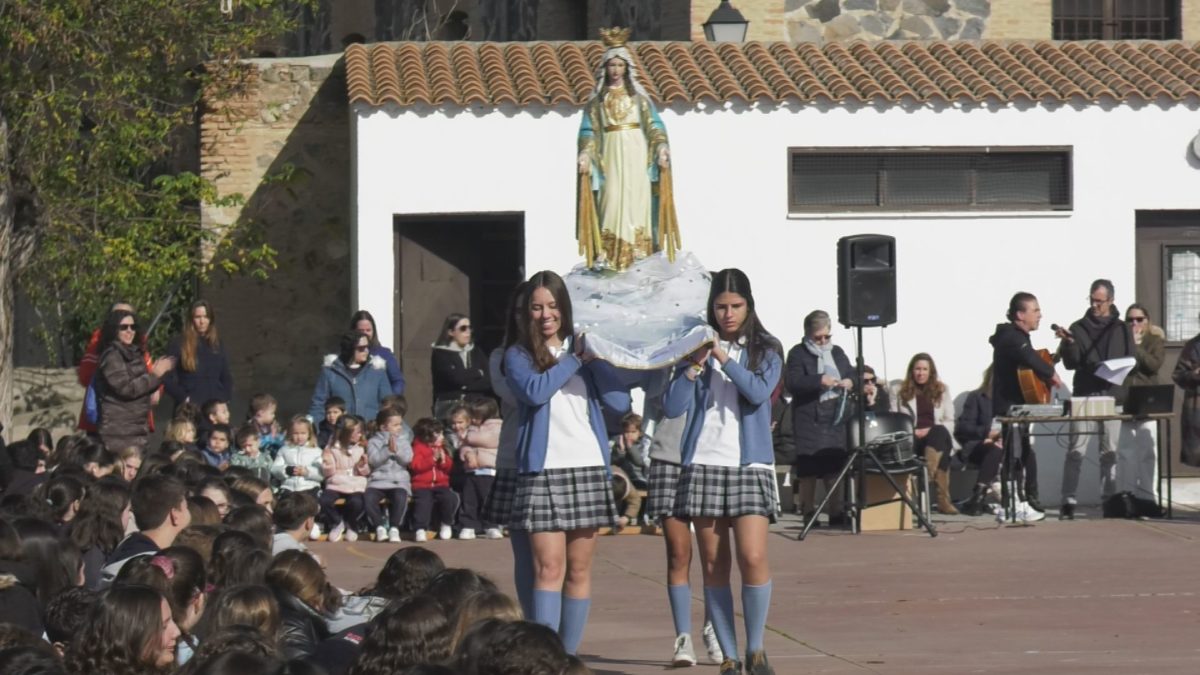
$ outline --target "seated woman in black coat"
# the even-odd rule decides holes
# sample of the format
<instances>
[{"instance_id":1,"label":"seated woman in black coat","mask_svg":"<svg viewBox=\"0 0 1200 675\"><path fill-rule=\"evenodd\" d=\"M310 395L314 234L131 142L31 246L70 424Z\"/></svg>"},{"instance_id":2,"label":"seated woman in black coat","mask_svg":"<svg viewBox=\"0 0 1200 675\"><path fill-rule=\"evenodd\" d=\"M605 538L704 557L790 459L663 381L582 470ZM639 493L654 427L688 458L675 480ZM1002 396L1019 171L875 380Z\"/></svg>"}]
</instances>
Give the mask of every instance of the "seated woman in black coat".
<instances>
[{"instance_id":1,"label":"seated woman in black coat","mask_svg":"<svg viewBox=\"0 0 1200 675\"><path fill-rule=\"evenodd\" d=\"M319 563L307 551L287 550L275 557L266 575L266 583L274 592L279 604L281 623L279 642L284 658L289 659L306 658L314 653L319 643L330 636L325 616L339 608L342 596L328 581Z\"/></svg>"},{"instance_id":2,"label":"seated woman in black coat","mask_svg":"<svg viewBox=\"0 0 1200 675\"><path fill-rule=\"evenodd\" d=\"M434 405L433 412L435 419L444 420L455 406L463 402L470 394L494 397L488 372L488 356L473 343L473 329L469 316L453 312L446 319L438 338L434 343L431 358L431 365Z\"/></svg>"},{"instance_id":3,"label":"seated woman in black coat","mask_svg":"<svg viewBox=\"0 0 1200 675\"><path fill-rule=\"evenodd\" d=\"M969 393L955 424L954 434L962 449L962 455L968 463L979 468L976 484L971 498L960 507L960 512L969 515L980 515L986 512L986 499L988 491L997 478L1003 457L1000 429L998 425L993 426L993 407L991 397L992 366L988 366L984 373L983 380L979 388Z\"/></svg>"},{"instance_id":4,"label":"seated woman in black coat","mask_svg":"<svg viewBox=\"0 0 1200 675\"><path fill-rule=\"evenodd\" d=\"M800 510L806 521L815 517L815 503L816 477L822 477L828 490L846 460L846 422L853 414L846 397L854 387L855 374L844 351L831 343L831 321L828 312L815 310L804 319L805 339L789 351L786 363L786 387L791 394L792 430L796 454L795 467L800 497ZM836 497L829 502L830 525L844 524L842 500Z\"/></svg>"}]
</instances>

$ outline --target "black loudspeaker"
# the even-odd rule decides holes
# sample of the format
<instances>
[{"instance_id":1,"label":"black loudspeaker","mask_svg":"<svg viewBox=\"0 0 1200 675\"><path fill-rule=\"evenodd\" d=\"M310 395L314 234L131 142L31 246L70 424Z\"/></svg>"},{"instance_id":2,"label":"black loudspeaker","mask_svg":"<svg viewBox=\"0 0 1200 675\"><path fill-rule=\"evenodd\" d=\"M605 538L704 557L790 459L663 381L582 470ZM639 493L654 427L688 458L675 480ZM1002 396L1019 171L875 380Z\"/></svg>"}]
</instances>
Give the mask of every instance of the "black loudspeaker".
<instances>
[{"instance_id":1,"label":"black loudspeaker","mask_svg":"<svg viewBox=\"0 0 1200 675\"><path fill-rule=\"evenodd\" d=\"M847 327L858 326L866 327L885 326L896 323L896 276L895 237L883 235L855 235L838 239L838 322Z\"/></svg>"}]
</instances>

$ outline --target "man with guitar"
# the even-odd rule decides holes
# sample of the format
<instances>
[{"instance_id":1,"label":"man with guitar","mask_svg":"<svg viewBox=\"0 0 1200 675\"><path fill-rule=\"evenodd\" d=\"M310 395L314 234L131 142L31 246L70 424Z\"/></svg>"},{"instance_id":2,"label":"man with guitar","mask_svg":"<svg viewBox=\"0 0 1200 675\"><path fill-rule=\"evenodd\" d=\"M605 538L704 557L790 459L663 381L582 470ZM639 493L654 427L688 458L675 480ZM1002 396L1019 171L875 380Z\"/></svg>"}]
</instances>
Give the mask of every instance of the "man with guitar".
<instances>
[{"instance_id":1,"label":"man with guitar","mask_svg":"<svg viewBox=\"0 0 1200 675\"><path fill-rule=\"evenodd\" d=\"M1048 387L1059 387L1063 384L1051 363L1047 362L1031 345L1030 334L1038 329L1042 314L1037 298L1028 292L1018 292L1011 299L1007 314L1008 323L998 324L995 332L989 341L993 348L993 386L992 397L995 414L999 416L1008 415L1010 407L1028 402L1023 394L1018 371L1026 368ZM1024 472L1025 501L1039 513L1044 510L1038 500L1036 459L1027 433L1020 433L1021 452L1020 457ZM999 432L991 432L1006 443L1016 440L1007 428ZM1010 468L1005 468L1005 476L1010 475Z\"/></svg>"},{"instance_id":2,"label":"man with guitar","mask_svg":"<svg viewBox=\"0 0 1200 675\"><path fill-rule=\"evenodd\" d=\"M1097 376L1096 371L1105 360L1135 356L1136 345L1129 327L1113 304L1115 298L1112 282L1106 279L1098 279L1091 284L1088 312L1066 330L1057 327L1056 334L1061 340L1060 349L1065 367L1074 371L1072 396L1114 396L1117 406L1124 403L1127 386L1114 384ZM1077 488L1089 434L1099 425L1100 472L1103 499L1116 493L1117 440L1120 432L1120 421L1072 422L1069 449L1065 457L1062 488L1063 503L1059 519L1074 519Z\"/></svg>"}]
</instances>

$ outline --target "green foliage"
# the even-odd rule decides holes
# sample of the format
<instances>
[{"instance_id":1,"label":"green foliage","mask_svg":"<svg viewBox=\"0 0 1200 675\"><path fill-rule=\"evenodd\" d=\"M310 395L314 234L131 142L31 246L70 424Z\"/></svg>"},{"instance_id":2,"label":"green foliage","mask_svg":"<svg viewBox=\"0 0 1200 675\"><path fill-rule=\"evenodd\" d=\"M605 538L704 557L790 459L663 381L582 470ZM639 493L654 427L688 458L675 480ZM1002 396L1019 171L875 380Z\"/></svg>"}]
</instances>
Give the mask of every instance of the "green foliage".
<instances>
[{"instance_id":1,"label":"green foliage","mask_svg":"<svg viewBox=\"0 0 1200 675\"><path fill-rule=\"evenodd\" d=\"M49 344L73 352L115 299L132 301L148 321L170 297L174 304L186 304L196 283L212 272L264 275L274 268L274 251L264 243L260 224L250 216L216 234L200 227L199 205L236 206L245 202L242 195L222 195L191 167L181 165L197 135L195 127L202 103L210 105L237 95L244 69L237 61L285 34L300 3L290 0L238 0L233 17L222 15L220 0L0 0L0 113L9 123L10 166L0 166L16 185L20 217L14 227L35 233L35 243L27 260L22 260L18 282L48 324L62 331ZM271 180L288 181L287 171Z\"/></svg>"}]
</instances>

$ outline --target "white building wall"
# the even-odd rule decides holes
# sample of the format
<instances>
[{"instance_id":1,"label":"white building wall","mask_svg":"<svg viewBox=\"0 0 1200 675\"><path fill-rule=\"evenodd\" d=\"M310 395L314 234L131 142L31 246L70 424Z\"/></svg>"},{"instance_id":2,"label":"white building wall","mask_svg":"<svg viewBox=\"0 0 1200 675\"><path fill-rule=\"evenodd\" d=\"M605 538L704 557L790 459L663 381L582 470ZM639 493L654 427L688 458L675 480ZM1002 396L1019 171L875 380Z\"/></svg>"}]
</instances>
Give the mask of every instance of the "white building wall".
<instances>
[{"instance_id":1,"label":"white building wall","mask_svg":"<svg viewBox=\"0 0 1200 675\"><path fill-rule=\"evenodd\" d=\"M802 338L802 316L818 307L837 315L836 240L849 234L883 233L897 238L898 322L889 328L865 330L865 360L893 380L902 378L909 357L920 350L933 354L942 377L957 396L977 385L992 356L988 340L1014 292L1024 290L1038 295L1046 319L1033 340L1036 347L1055 347L1049 323L1069 324L1084 314L1089 283L1099 276L1113 280L1119 309L1134 301L1136 210L1200 209L1200 163L1188 149L1197 132L1196 101L1185 105L1104 105L1004 108L796 107L702 107L661 111L671 139L677 206L684 246L712 269L739 267L750 275L763 323L789 348ZM524 212L527 272L550 268L564 274L580 261L574 236L577 109L440 112L436 111L360 109L356 111L356 305L374 312L384 344L394 344L393 216L449 213ZM1072 146L1074 211L1065 213L844 215L791 217L788 213L788 148L806 146L979 146ZM1063 453L1053 438L1042 439L1041 482L1044 503L1057 504ZM1094 439L1079 488L1081 504L1099 501ZM837 326L834 340L853 355L852 331Z\"/></svg>"}]
</instances>

